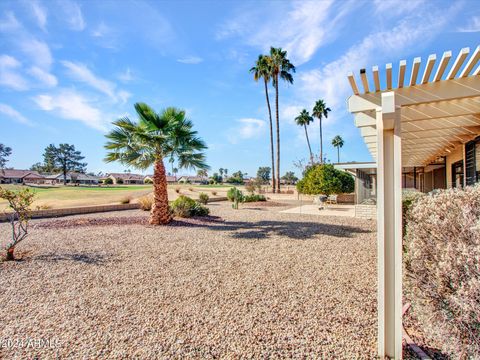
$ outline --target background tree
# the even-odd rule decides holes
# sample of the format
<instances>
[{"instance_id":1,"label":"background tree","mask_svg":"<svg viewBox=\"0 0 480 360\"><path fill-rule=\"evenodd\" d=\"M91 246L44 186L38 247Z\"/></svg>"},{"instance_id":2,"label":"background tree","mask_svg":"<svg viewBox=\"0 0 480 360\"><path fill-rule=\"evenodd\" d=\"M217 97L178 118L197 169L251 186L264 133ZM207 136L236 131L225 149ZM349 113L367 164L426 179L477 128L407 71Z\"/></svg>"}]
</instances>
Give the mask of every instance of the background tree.
<instances>
[{"instance_id":1,"label":"background tree","mask_svg":"<svg viewBox=\"0 0 480 360\"><path fill-rule=\"evenodd\" d=\"M341 162L340 161L340 148L343 147L344 143L344 141L339 134L332 139L332 145L337 148L337 163Z\"/></svg>"},{"instance_id":2,"label":"background tree","mask_svg":"<svg viewBox=\"0 0 480 360\"><path fill-rule=\"evenodd\" d=\"M208 169L203 151L207 148L206 144L197 136L197 132L193 130L193 123L185 117L185 111L171 107L157 113L145 103L135 103L135 107L139 120L133 123L127 116L114 122L114 129L106 136L109 140L105 146L108 151L105 161L109 162L116 161L135 168L144 170L153 165L154 170L153 181L153 188L154 202L151 210L150 223L155 225L166 224L171 221L171 214L169 208L166 174L164 160L174 155L178 160L179 168Z\"/></svg>"},{"instance_id":3,"label":"background tree","mask_svg":"<svg viewBox=\"0 0 480 360\"><path fill-rule=\"evenodd\" d=\"M278 87L280 78L288 83L293 83L293 77L292 75L295 71L295 67L287 58L287 51L285 51L280 48L271 47L269 61L271 69L273 86L275 87L276 121L276 142L277 148L276 171L277 191L280 191L280 136L279 113L279 92Z\"/></svg>"},{"instance_id":4,"label":"background tree","mask_svg":"<svg viewBox=\"0 0 480 360\"><path fill-rule=\"evenodd\" d=\"M301 112L295 119L296 124L304 127L305 133L306 138L310 156L310 160L313 165L314 160L312 151L308 135L307 126L315 120L313 118L305 108Z\"/></svg>"},{"instance_id":5,"label":"background tree","mask_svg":"<svg viewBox=\"0 0 480 360\"><path fill-rule=\"evenodd\" d=\"M11 156L12 150L10 147L3 145L5 144L0 143L0 169L3 169L5 166L7 161L8 161L7 157Z\"/></svg>"},{"instance_id":6,"label":"background tree","mask_svg":"<svg viewBox=\"0 0 480 360\"><path fill-rule=\"evenodd\" d=\"M268 184L270 181L270 176L271 168L269 167L259 167L257 171L257 179L261 181L264 184Z\"/></svg>"},{"instance_id":7,"label":"background tree","mask_svg":"<svg viewBox=\"0 0 480 360\"><path fill-rule=\"evenodd\" d=\"M211 175L211 179L212 179L214 183L219 184L223 182L223 180L222 176L217 173L213 173L212 177Z\"/></svg>"},{"instance_id":8,"label":"background tree","mask_svg":"<svg viewBox=\"0 0 480 360\"><path fill-rule=\"evenodd\" d=\"M179 168L174 167L172 170L173 175L174 173L175 179L177 177L178 169Z\"/></svg>"},{"instance_id":9,"label":"background tree","mask_svg":"<svg viewBox=\"0 0 480 360\"><path fill-rule=\"evenodd\" d=\"M223 168L219 168L219 172L220 176L223 176L224 172L224 169Z\"/></svg>"},{"instance_id":10,"label":"background tree","mask_svg":"<svg viewBox=\"0 0 480 360\"><path fill-rule=\"evenodd\" d=\"M226 168L222 170L224 170L224 174L226 178L228 175L228 169Z\"/></svg>"},{"instance_id":11,"label":"background tree","mask_svg":"<svg viewBox=\"0 0 480 360\"><path fill-rule=\"evenodd\" d=\"M84 158L81 154L81 152L75 149L75 146L70 144L60 144L57 148L52 144L46 148L44 155L45 160L49 162L53 162L53 165L46 162L45 165L52 166L56 169L60 169L63 175L64 183L65 186L67 182L67 175L70 171L84 173L86 169L87 164L81 162Z\"/></svg>"},{"instance_id":12,"label":"background tree","mask_svg":"<svg viewBox=\"0 0 480 360\"><path fill-rule=\"evenodd\" d=\"M295 175L295 173L291 171L287 171L283 177L282 175L282 180L284 180L286 184L290 185L295 183L298 179Z\"/></svg>"},{"instance_id":13,"label":"background tree","mask_svg":"<svg viewBox=\"0 0 480 360\"><path fill-rule=\"evenodd\" d=\"M244 175L240 170L238 171L233 173L227 180L228 183L237 184L243 184L244 182Z\"/></svg>"},{"instance_id":14,"label":"background tree","mask_svg":"<svg viewBox=\"0 0 480 360\"><path fill-rule=\"evenodd\" d=\"M328 114L331 110L331 109L327 107L325 101L320 99L315 104L312 113L313 116L318 118L319 120L320 138L320 163L324 163L323 144L322 118L328 118Z\"/></svg>"},{"instance_id":15,"label":"background tree","mask_svg":"<svg viewBox=\"0 0 480 360\"><path fill-rule=\"evenodd\" d=\"M271 167L273 183L272 190L274 194L276 192L275 165L274 145L273 130L273 123L271 111L271 107L269 98L268 85L272 77L273 73L271 64L271 60L268 56L264 55L259 55L254 67L249 70L254 74L254 80L257 81L260 79L263 79L264 83L265 94L269 117L270 133L270 139L271 161Z\"/></svg>"},{"instance_id":16,"label":"background tree","mask_svg":"<svg viewBox=\"0 0 480 360\"><path fill-rule=\"evenodd\" d=\"M199 169L197 172L197 176L202 178L203 179L208 177L208 175L207 170L203 169Z\"/></svg>"},{"instance_id":17,"label":"background tree","mask_svg":"<svg viewBox=\"0 0 480 360\"><path fill-rule=\"evenodd\" d=\"M43 163L43 167L41 171L42 172L48 173L52 173L57 172L61 170L58 166L56 162L56 159L57 149L54 144L49 144L45 149L43 155L44 160Z\"/></svg>"}]
</instances>

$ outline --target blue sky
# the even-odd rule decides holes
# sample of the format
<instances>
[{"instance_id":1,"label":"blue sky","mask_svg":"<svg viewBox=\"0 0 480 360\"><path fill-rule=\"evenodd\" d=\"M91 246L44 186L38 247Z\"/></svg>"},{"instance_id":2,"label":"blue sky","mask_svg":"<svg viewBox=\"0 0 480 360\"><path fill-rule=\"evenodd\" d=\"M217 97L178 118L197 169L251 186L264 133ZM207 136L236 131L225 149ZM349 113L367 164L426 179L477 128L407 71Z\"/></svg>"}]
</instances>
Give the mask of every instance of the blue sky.
<instances>
[{"instance_id":1,"label":"blue sky","mask_svg":"<svg viewBox=\"0 0 480 360\"><path fill-rule=\"evenodd\" d=\"M282 172L295 169L293 162L308 156L303 130L292 122L302 108L311 109L315 99L324 98L332 111L324 127L324 151L329 159L336 161L336 152L329 143L339 133L346 141L341 153L341 161L370 161L370 156L345 106L346 98L351 94L346 75L350 71L356 72L361 68L407 60L409 67L415 55L426 59L429 54L452 50L455 55L463 47L476 48L480 38L480 1L421 1L411 0L286 2L212 1L53 1L4 1L0 1L0 142L14 148L8 166L25 169L42 160L43 149L49 144L72 143L86 156L89 171L123 171L123 165L103 163L105 134L113 120L126 114L134 118L133 103L143 101L159 110L169 105L185 109L209 147L206 158L214 171L223 166L232 172L240 169L254 176L257 168L270 164L267 115L262 83L254 82L248 71L260 53L266 53L271 45L284 48L297 69L293 85L280 85ZM314 150L319 150L318 122L308 128Z\"/></svg>"}]
</instances>

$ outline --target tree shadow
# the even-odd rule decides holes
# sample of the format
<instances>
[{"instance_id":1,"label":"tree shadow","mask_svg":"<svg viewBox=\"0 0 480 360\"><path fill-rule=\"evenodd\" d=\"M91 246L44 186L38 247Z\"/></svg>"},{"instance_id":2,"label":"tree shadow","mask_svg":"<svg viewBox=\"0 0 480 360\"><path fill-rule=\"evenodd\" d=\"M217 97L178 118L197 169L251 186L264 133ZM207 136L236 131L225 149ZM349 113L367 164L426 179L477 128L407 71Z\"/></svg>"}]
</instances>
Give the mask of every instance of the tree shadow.
<instances>
[{"instance_id":1,"label":"tree shadow","mask_svg":"<svg viewBox=\"0 0 480 360\"><path fill-rule=\"evenodd\" d=\"M65 261L79 262L81 263L93 265L103 265L111 260L111 256L107 255L97 254L75 253L63 253L65 254L49 253L51 254L38 255L33 258L33 260L36 260L55 263Z\"/></svg>"},{"instance_id":2,"label":"tree shadow","mask_svg":"<svg viewBox=\"0 0 480 360\"><path fill-rule=\"evenodd\" d=\"M224 222L212 221L204 222L202 221L194 222L182 220L175 220L170 226L206 227L211 230L231 232L231 237L239 239L266 239L272 236L280 236L292 239L303 240L323 235L344 238L352 238L355 234L366 233L371 233L371 230L353 226L320 223L314 222L290 221L282 221L264 220L255 222L245 221L228 221Z\"/></svg>"}]
</instances>

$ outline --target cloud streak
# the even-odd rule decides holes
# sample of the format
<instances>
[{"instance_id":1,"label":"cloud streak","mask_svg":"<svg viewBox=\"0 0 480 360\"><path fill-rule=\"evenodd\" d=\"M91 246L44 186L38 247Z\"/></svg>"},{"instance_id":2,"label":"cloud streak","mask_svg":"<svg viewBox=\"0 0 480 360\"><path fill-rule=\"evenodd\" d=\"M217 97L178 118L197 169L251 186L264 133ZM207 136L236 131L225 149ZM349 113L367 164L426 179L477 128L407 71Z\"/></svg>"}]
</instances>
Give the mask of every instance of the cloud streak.
<instances>
[{"instance_id":1,"label":"cloud streak","mask_svg":"<svg viewBox=\"0 0 480 360\"><path fill-rule=\"evenodd\" d=\"M10 106L6 104L2 103L0 103L0 114L6 115L8 117L19 123L26 125L32 126L34 124L29 121L29 120L16 110Z\"/></svg>"},{"instance_id":2,"label":"cloud streak","mask_svg":"<svg viewBox=\"0 0 480 360\"><path fill-rule=\"evenodd\" d=\"M254 118L244 118L237 120L238 125L228 131L228 139L230 143L235 144L242 140L247 140L259 137L265 132L266 126L266 121Z\"/></svg>"}]
</instances>

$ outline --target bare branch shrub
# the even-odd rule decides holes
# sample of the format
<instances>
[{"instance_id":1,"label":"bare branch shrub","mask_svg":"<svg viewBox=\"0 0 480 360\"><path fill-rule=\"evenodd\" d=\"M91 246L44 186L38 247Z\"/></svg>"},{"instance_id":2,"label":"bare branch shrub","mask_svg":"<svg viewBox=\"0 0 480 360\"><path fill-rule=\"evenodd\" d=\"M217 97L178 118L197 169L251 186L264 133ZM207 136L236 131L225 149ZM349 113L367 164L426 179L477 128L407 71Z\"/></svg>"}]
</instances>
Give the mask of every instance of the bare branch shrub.
<instances>
[{"instance_id":1,"label":"bare branch shrub","mask_svg":"<svg viewBox=\"0 0 480 360\"><path fill-rule=\"evenodd\" d=\"M16 246L28 236L28 224L30 219L31 213L30 207L33 202L35 194L34 192L27 188L20 191L14 191L5 189L0 187L0 198L7 200L9 207L12 211L6 212L12 229L12 240L5 246L6 254L6 260L15 260L14 251Z\"/></svg>"},{"instance_id":2,"label":"bare branch shrub","mask_svg":"<svg viewBox=\"0 0 480 360\"><path fill-rule=\"evenodd\" d=\"M407 220L405 244L405 287L406 295L412 303L412 308L420 321L425 333L434 341L442 346L442 350L457 359L465 359L476 358L480 352L480 185L463 190L455 189L445 190L416 199L407 215Z\"/></svg>"}]
</instances>

